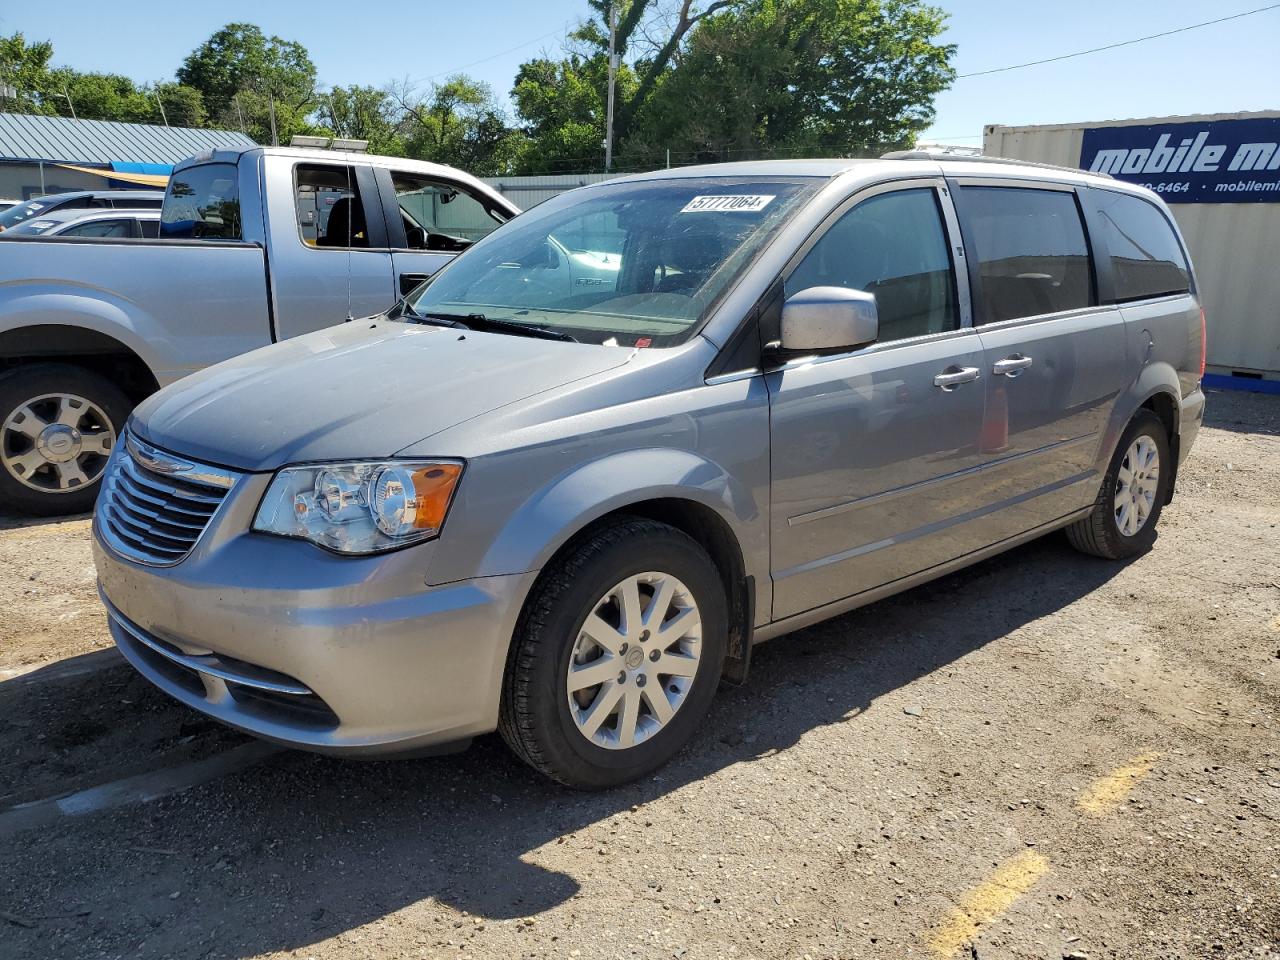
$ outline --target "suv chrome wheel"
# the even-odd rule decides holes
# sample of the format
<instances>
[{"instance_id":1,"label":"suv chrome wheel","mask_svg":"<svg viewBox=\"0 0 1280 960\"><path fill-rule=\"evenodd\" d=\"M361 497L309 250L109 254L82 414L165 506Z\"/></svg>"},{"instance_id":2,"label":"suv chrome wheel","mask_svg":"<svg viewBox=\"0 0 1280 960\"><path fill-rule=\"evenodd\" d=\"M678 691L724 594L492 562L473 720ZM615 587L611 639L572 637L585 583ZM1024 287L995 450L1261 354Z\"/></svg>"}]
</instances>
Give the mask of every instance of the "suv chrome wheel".
<instances>
[{"instance_id":1,"label":"suv chrome wheel","mask_svg":"<svg viewBox=\"0 0 1280 960\"><path fill-rule=\"evenodd\" d=\"M622 580L597 601L584 622L569 659L567 685L570 713L579 732L594 744L611 749L626 749L644 742L662 730L685 702L697 671L702 651L701 618L692 594L682 581L666 573L647 572Z\"/></svg>"},{"instance_id":2,"label":"suv chrome wheel","mask_svg":"<svg viewBox=\"0 0 1280 960\"><path fill-rule=\"evenodd\" d=\"M116 438L115 428L102 408L85 398L71 394L53 393L33 397L11 411L0 429L0 463L12 477L27 487L45 494L69 493L96 482L102 475Z\"/></svg>"},{"instance_id":3,"label":"suv chrome wheel","mask_svg":"<svg viewBox=\"0 0 1280 960\"><path fill-rule=\"evenodd\" d=\"M1159 487L1160 468L1159 451L1152 439L1144 435L1138 435L1129 446L1119 467L1113 507L1118 528L1123 535L1132 537L1142 529L1151 515Z\"/></svg>"}]
</instances>

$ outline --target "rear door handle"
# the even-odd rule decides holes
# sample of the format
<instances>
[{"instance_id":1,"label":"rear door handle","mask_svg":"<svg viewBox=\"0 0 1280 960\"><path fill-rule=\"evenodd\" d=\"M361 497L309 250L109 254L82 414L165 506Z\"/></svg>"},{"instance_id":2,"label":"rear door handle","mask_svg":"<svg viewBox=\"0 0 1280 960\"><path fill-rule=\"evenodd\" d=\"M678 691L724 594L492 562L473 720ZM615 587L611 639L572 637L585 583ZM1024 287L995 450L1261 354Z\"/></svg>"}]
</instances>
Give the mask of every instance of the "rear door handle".
<instances>
[{"instance_id":1,"label":"rear door handle","mask_svg":"<svg viewBox=\"0 0 1280 960\"><path fill-rule=\"evenodd\" d=\"M1007 376L1011 378L1017 377L1024 370L1032 366L1033 359L1020 354L1016 354L997 361L993 366L993 374Z\"/></svg>"},{"instance_id":2,"label":"rear door handle","mask_svg":"<svg viewBox=\"0 0 1280 960\"><path fill-rule=\"evenodd\" d=\"M979 367L960 367L953 364L934 377L934 385L941 388L945 391L950 391L962 384L975 381L979 378Z\"/></svg>"}]
</instances>

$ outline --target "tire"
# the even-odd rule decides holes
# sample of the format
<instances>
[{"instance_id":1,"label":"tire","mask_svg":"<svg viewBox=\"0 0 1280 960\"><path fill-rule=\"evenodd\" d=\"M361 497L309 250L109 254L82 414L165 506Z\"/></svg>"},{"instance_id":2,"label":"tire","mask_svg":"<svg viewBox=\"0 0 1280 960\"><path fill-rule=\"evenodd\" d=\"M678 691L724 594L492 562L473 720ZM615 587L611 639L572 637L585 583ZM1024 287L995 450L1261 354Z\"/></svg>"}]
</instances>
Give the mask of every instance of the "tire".
<instances>
[{"instance_id":1,"label":"tire","mask_svg":"<svg viewBox=\"0 0 1280 960\"><path fill-rule=\"evenodd\" d=\"M1112 458L1091 514L1067 527L1066 534L1072 546L1084 553L1115 560L1131 557L1147 551L1153 546L1157 535L1156 527L1166 499L1173 472L1169 439L1165 427L1158 417L1145 409L1135 415L1122 435ZM1157 457L1153 462L1156 475L1152 483L1150 464L1137 471L1135 478L1132 461L1136 446L1139 450L1138 460L1142 460L1141 451L1154 448ZM1134 494L1127 500L1131 510L1137 510L1136 519L1131 519L1121 512L1126 492Z\"/></svg>"},{"instance_id":2,"label":"tire","mask_svg":"<svg viewBox=\"0 0 1280 960\"><path fill-rule=\"evenodd\" d=\"M69 364L43 363L20 367L0 376L0 508L13 508L31 515L52 516L85 512L92 509L111 447L121 434L133 404L121 390L106 379L86 369Z\"/></svg>"},{"instance_id":3,"label":"tire","mask_svg":"<svg viewBox=\"0 0 1280 960\"><path fill-rule=\"evenodd\" d=\"M504 679L499 731L513 751L536 770L568 787L599 790L635 780L665 763L689 741L703 720L717 688L725 656L728 620L725 591L716 566L700 544L673 527L647 519L626 517L589 532L540 577L527 602L515 632ZM609 677L595 687L579 688L570 704L570 663L587 679L601 671ZM665 638L645 628L653 625L655 593L670 588L670 600L659 618L667 625ZM629 630L619 599L630 596L633 583L637 627ZM691 630L690 604L701 626ZM663 673L663 665L678 669L685 676ZM590 733L592 716L605 717ZM611 654L594 636L615 647Z\"/></svg>"}]
</instances>

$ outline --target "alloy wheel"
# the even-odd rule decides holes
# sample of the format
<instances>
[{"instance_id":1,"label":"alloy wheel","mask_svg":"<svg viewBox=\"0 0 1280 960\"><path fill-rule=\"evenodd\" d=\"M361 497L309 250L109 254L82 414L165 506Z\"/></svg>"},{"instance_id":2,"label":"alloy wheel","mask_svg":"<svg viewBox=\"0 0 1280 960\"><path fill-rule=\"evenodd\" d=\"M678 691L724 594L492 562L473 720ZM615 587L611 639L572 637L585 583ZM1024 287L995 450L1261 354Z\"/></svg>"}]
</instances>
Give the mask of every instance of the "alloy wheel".
<instances>
[{"instance_id":1,"label":"alloy wheel","mask_svg":"<svg viewBox=\"0 0 1280 960\"><path fill-rule=\"evenodd\" d=\"M698 670L702 650L701 617L692 593L681 581L667 573L649 572L631 576L616 585L593 605L580 630L567 669L568 706L578 731L595 745L610 749L627 749L650 739L666 727L686 700Z\"/></svg>"},{"instance_id":2,"label":"alloy wheel","mask_svg":"<svg viewBox=\"0 0 1280 960\"><path fill-rule=\"evenodd\" d=\"M1160 471L1159 450L1154 440L1145 435L1138 435L1130 445L1119 467L1113 508L1117 527L1123 535L1131 537L1137 534L1147 522L1155 505L1155 499L1158 492Z\"/></svg>"},{"instance_id":3,"label":"alloy wheel","mask_svg":"<svg viewBox=\"0 0 1280 960\"><path fill-rule=\"evenodd\" d=\"M0 463L18 482L43 493L55 494L72 492L95 482L101 477L116 439L115 428L101 407L85 398L71 394L55 393L30 398L8 414L0 430Z\"/></svg>"}]
</instances>

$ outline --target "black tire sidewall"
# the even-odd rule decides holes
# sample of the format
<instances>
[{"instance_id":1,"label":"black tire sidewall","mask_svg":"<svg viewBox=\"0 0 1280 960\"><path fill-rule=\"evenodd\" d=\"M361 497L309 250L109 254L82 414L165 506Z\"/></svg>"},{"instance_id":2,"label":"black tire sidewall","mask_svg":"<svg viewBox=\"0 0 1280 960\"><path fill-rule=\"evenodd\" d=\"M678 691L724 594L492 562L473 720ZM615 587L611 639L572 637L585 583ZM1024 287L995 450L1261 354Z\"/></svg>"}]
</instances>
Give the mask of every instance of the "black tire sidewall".
<instances>
[{"instance_id":1,"label":"black tire sidewall","mask_svg":"<svg viewBox=\"0 0 1280 960\"><path fill-rule=\"evenodd\" d=\"M669 760L695 734L716 692L725 654L727 627L727 608L723 585L712 561L696 542L672 528L660 528L645 535L610 544L563 589L548 599L553 605L538 638L541 650L531 673L531 685L537 694L527 699L540 754L570 785L586 787L610 786L638 778ZM655 570L675 576L691 591L699 609L703 632L700 664L687 698L666 727L647 741L625 750L610 750L590 743L577 728L568 708L567 667L584 620L605 593L628 576Z\"/></svg>"},{"instance_id":2,"label":"black tire sidewall","mask_svg":"<svg viewBox=\"0 0 1280 960\"><path fill-rule=\"evenodd\" d=\"M1100 506L1105 512L1104 523L1107 537L1119 554L1129 556L1149 550L1153 546L1157 536L1157 527L1167 495L1173 469L1169 439L1163 423L1154 414L1144 411L1132 420L1122 436L1112 459L1105 482ZM1119 482L1119 469L1130 446L1139 435L1147 435L1156 445L1159 458L1159 475L1157 489L1152 510L1143 526L1136 534L1129 536L1122 533L1115 517L1114 500Z\"/></svg>"},{"instance_id":3,"label":"black tire sidewall","mask_svg":"<svg viewBox=\"0 0 1280 960\"><path fill-rule=\"evenodd\" d=\"M0 425L21 405L36 396L54 393L67 393L82 397L98 406L111 421L118 443L133 406L122 390L97 373L71 364L41 363L17 368L0 376ZM86 512L92 509L100 487L100 479L68 493L43 493L25 485L0 464L0 507L12 508L31 515L52 516Z\"/></svg>"}]
</instances>

